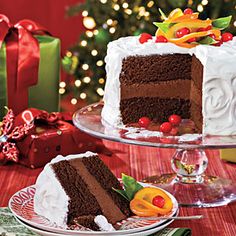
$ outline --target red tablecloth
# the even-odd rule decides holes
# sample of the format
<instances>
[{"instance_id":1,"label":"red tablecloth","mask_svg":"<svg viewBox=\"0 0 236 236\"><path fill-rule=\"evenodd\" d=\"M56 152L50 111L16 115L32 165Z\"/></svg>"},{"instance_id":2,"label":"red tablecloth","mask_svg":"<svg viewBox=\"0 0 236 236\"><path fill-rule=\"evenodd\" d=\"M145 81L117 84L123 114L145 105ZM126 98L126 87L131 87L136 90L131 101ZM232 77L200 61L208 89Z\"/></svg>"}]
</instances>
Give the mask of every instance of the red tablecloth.
<instances>
[{"instance_id":1,"label":"red tablecloth","mask_svg":"<svg viewBox=\"0 0 236 236\"><path fill-rule=\"evenodd\" d=\"M171 172L170 160L174 150L170 149L161 149L146 147L141 147L133 145L126 145L118 143L105 141L106 146L113 151L113 156L102 156L103 159L117 177L120 177L122 172L132 176L140 180L148 176L158 174L167 173ZM203 209L199 208L180 208L180 215L193 215L202 214L206 217L202 220L192 221L175 221L169 226L174 227L187 227L191 228L194 236L236 236L236 202L229 205L230 206ZM9 198L17 191L29 185L34 184L38 175L42 169L38 169L32 170L16 164L11 164L6 166L0 166L0 206L7 206ZM232 179L236 181L236 164L227 163L220 160L218 151L208 151L209 163L207 174L216 175L226 178Z\"/></svg>"}]
</instances>

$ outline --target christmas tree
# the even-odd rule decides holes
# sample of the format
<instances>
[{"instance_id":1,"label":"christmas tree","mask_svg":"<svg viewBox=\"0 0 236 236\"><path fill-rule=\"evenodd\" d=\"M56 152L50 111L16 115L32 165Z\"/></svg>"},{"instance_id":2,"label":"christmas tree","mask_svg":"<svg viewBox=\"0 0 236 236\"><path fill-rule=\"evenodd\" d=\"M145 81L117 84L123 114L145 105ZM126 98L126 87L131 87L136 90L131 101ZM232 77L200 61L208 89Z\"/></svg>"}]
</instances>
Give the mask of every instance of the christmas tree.
<instances>
[{"instance_id":1,"label":"christmas tree","mask_svg":"<svg viewBox=\"0 0 236 236\"><path fill-rule=\"evenodd\" d=\"M234 34L236 31L236 0L203 0L199 1L187 0L162 0L158 1L148 0L136 0L132 1L122 0L86 0L85 2L76 5L69 8L67 14L70 16L78 14L82 14L83 18L83 23L86 29L84 33L81 34L80 39L72 49L71 47L63 60L63 65L65 70L74 77L74 80L67 83L61 82L60 94L72 93L73 97L70 102L75 105L80 98L88 103L99 101L102 97L104 92L105 78L105 64L104 60L106 53L107 44L111 41L123 36L140 35L143 31L155 35L156 28L152 23L156 21L161 21L161 17L158 10L160 8L167 14L176 7L183 9L190 8L197 12L200 12L200 18L204 19L209 18L216 18L231 15L233 16L230 28L226 30Z\"/></svg>"}]
</instances>

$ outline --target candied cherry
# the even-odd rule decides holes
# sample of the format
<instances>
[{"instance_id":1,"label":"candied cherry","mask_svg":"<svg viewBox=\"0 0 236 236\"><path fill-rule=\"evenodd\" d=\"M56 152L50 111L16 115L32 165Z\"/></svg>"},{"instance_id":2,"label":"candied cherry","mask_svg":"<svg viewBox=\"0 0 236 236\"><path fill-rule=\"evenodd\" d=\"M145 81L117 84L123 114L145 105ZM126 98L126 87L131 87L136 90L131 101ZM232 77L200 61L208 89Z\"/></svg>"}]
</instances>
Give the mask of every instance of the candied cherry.
<instances>
[{"instance_id":1,"label":"candied cherry","mask_svg":"<svg viewBox=\"0 0 236 236\"><path fill-rule=\"evenodd\" d=\"M159 43L167 43L168 41L166 37L161 35L160 36L156 36L156 41L154 42Z\"/></svg>"},{"instance_id":2,"label":"candied cherry","mask_svg":"<svg viewBox=\"0 0 236 236\"><path fill-rule=\"evenodd\" d=\"M190 29L186 27L185 27L183 28L182 28L176 31L176 37L179 38L183 37L184 36L189 34L190 33Z\"/></svg>"},{"instance_id":3,"label":"candied cherry","mask_svg":"<svg viewBox=\"0 0 236 236\"><path fill-rule=\"evenodd\" d=\"M212 45L217 46L221 46L223 43L222 38L221 40L214 44Z\"/></svg>"},{"instance_id":4,"label":"candied cherry","mask_svg":"<svg viewBox=\"0 0 236 236\"><path fill-rule=\"evenodd\" d=\"M194 38L190 38L190 39L186 41L189 43L196 42L197 40L195 37Z\"/></svg>"},{"instance_id":5,"label":"candied cherry","mask_svg":"<svg viewBox=\"0 0 236 236\"><path fill-rule=\"evenodd\" d=\"M210 25L204 28L199 28L198 27L197 32L202 32L207 31L212 29L212 26Z\"/></svg>"},{"instance_id":6,"label":"candied cherry","mask_svg":"<svg viewBox=\"0 0 236 236\"><path fill-rule=\"evenodd\" d=\"M212 34L208 35L208 36L215 40L216 39L216 35L215 34Z\"/></svg>"},{"instance_id":7,"label":"candied cherry","mask_svg":"<svg viewBox=\"0 0 236 236\"><path fill-rule=\"evenodd\" d=\"M152 39L152 35L151 35L147 33L142 33L139 38L139 42L142 44L146 42L151 39Z\"/></svg>"},{"instance_id":8,"label":"candied cherry","mask_svg":"<svg viewBox=\"0 0 236 236\"><path fill-rule=\"evenodd\" d=\"M233 35L231 33L227 32L223 33L221 38L223 42L227 42L232 40L233 39Z\"/></svg>"},{"instance_id":9,"label":"candied cherry","mask_svg":"<svg viewBox=\"0 0 236 236\"><path fill-rule=\"evenodd\" d=\"M163 208L165 204L165 200L162 196L158 195L154 197L152 201L152 203L155 207L156 206L160 208Z\"/></svg>"},{"instance_id":10,"label":"candied cherry","mask_svg":"<svg viewBox=\"0 0 236 236\"><path fill-rule=\"evenodd\" d=\"M173 125L176 126L180 124L182 119L181 118L179 115L174 114L168 117L170 118L168 118L169 122Z\"/></svg>"},{"instance_id":11,"label":"candied cherry","mask_svg":"<svg viewBox=\"0 0 236 236\"><path fill-rule=\"evenodd\" d=\"M172 126L170 122L165 122L161 124L160 127L160 131L164 133L169 133L171 131L172 127Z\"/></svg>"},{"instance_id":12,"label":"candied cherry","mask_svg":"<svg viewBox=\"0 0 236 236\"><path fill-rule=\"evenodd\" d=\"M140 127L147 128L150 124L151 122L149 118L147 117L141 117L138 122L138 123Z\"/></svg>"},{"instance_id":13,"label":"candied cherry","mask_svg":"<svg viewBox=\"0 0 236 236\"><path fill-rule=\"evenodd\" d=\"M186 15L189 14L193 14L193 10L190 8L186 8L184 11L185 16Z\"/></svg>"}]
</instances>

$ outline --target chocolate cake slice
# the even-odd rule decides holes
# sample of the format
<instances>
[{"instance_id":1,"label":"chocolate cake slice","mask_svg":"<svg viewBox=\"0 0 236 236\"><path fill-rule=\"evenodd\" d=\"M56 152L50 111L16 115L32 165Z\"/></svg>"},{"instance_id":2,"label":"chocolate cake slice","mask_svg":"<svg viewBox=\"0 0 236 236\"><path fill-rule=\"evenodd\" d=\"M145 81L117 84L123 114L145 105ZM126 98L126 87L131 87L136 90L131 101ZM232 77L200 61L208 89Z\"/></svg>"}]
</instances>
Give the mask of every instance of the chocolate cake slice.
<instances>
[{"instance_id":1,"label":"chocolate cake slice","mask_svg":"<svg viewBox=\"0 0 236 236\"><path fill-rule=\"evenodd\" d=\"M126 218L131 214L128 201L111 189L113 188L122 189L120 183L113 174L98 156L97 154L90 152L83 153L85 154L72 155L65 157L59 156L52 160L51 163L47 164L39 176L36 182L36 191L34 201L34 208L36 213L46 217L52 222L64 227L74 224L76 218L82 220L87 225L91 218L85 216L93 216L104 215L107 219L109 223L113 224Z\"/></svg>"}]
</instances>

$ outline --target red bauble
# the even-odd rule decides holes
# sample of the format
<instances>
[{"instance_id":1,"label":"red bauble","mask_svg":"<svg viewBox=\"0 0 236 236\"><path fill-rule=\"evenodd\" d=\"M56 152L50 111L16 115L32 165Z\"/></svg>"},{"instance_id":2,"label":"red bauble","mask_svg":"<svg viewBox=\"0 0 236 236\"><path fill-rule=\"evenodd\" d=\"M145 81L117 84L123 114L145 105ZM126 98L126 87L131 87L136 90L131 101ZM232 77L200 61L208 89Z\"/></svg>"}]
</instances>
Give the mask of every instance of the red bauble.
<instances>
[{"instance_id":1,"label":"red bauble","mask_svg":"<svg viewBox=\"0 0 236 236\"><path fill-rule=\"evenodd\" d=\"M169 40L165 37L161 35L162 36L156 36L156 41L154 42L159 43L167 43L168 41Z\"/></svg>"},{"instance_id":2,"label":"red bauble","mask_svg":"<svg viewBox=\"0 0 236 236\"><path fill-rule=\"evenodd\" d=\"M231 33L225 32L224 34L223 32L221 39L223 42L227 42L232 40L233 39L233 35Z\"/></svg>"},{"instance_id":3,"label":"red bauble","mask_svg":"<svg viewBox=\"0 0 236 236\"><path fill-rule=\"evenodd\" d=\"M140 127L147 128L150 124L151 122L149 118L147 117L141 117L138 122L138 123Z\"/></svg>"},{"instance_id":4,"label":"red bauble","mask_svg":"<svg viewBox=\"0 0 236 236\"><path fill-rule=\"evenodd\" d=\"M176 126L180 124L182 119L181 118L179 115L174 114L170 116L168 120L169 120L169 121L172 125Z\"/></svg>"},{"instance_id":5,"label":"red bauble","mask_svg":"<svg viewBox=\"0 0 236 236\"><path fill-rule=\"evenodd\" d=\"M165 200L162 196L158 195L154 197L152 201L152 203L155 207L156 206L160 208L163 208L165 204Z\"/></svg>"},{"instance_id":6,"label":"red bauble","mask_svg":"<svg viewBox=\"0 0 236 236\"><path fill-rule=\"evenodd\" d=\"M184 14L186 15L189 14L193 14L193 10L190 8L188 8L184 10Z\"/></svg>"},{"instance_id":7,"label":"red bauble","mask_svg":"<svg viewBox=\"0 0 236 236\"><path fill-rule=\"evenodd\" d=\"M143 33L140 35L139 42L142 44L146 42L151 39L152 39L152 35L151 35L147 33Z\"/></svg>"},{"instance_id":8,"label":"red bauble","mask_svg":"<svg viewBox=\"0 0 236 236\"><path fill-rule=\"evenodd\" d=\"M172 126L170 122L165 122L161 124L160 127L160 131L164 133L169 133L171 131L172 127Z\"/></svg>"},{"instance_id":9,"label":"red bauble","mask_svg":"<svg viewBox=\"0 0 236 236\"><path fill-rule=\"evenodd\" d=\"M190 29L186 27L185 27L183 28L182 28L176 31L176 37L179 38L183 37L184 36L189 34L190 33Z\"/></svg>"}]
</instances>

